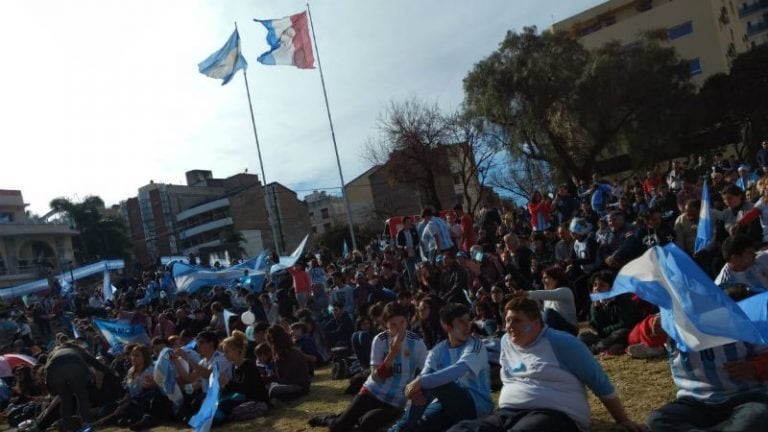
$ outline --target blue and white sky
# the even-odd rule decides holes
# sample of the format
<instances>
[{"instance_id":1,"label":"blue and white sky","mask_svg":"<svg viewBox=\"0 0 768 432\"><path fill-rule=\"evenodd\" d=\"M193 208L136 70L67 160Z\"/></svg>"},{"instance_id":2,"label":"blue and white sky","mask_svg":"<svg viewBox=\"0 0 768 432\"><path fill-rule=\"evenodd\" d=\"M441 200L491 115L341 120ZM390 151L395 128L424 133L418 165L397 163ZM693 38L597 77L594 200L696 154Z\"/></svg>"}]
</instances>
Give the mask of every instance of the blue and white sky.
<instances>
[{"instance_id":1,"label":"blue and white sky","mask_svg":"<svg viewBox=\"0 0 768 432\"><path fill-rule=\"evenodd\" d=\"M0 37L5 65L0 70L0 92L2 159L0 174L0 189L21 189L33 213L45 214L50 200L61 195L77 200L89 195L100 195L109 206L134 195L149 181L183 184L186 170L209 169L219 178L241 172L260 173L243 80L239 74L226 86L197 72L197 64L224 44L237 22L240 32L268 182L278 181L304 194L314 188L334 188L340 186L318 71L260 65L255 59L267 49L264 28L252 18L279 18L305 9L305 2L293 0L78 0L41 0L0 3ZM377 119L389 102L414 98L437 103L448 112L458 108L463 98L462 79L474 64L494 51L508 30L519 30L531 24L544 29L556 21L603 2L599 0L321 0L310 2L345 181L349 181L369 168L361 156L361 146L377 133Z\"/></svg>"}]
</instances>

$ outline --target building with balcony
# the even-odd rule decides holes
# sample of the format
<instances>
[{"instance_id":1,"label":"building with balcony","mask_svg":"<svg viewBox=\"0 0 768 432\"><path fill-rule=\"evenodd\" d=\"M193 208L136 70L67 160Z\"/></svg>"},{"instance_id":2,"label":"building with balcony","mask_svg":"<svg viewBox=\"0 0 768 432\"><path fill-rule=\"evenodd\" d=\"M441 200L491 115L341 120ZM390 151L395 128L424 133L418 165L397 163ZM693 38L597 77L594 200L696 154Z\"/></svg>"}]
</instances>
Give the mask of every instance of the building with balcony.
<instances>
[{"instance_id":1,"label":"building with balcony","mask_svg":"<svg viewBox=\"0 0 768 432\"><path fill-rule=\"evenodd\" d=\"M749 45L753 47L755 46L768 44L768 0L749 0L747 1L742 1L738 8L738 15L746 29L746 33Z\"/></svg>"},{"instance_id":2,"label":"building with balcony","mask_svg":"<svg viewBox=\"0 0 768 432\"><path fill-rule=\"evenodd\" d=\"M264 188L256 175L244 173L221 179L214 178L211 171L194 170L186 173L187 185L158 184L153 182L140 188L137 196L123 202L123 215L129 226L136 259L145 265L150 265L160 257L193 254L211 261L236 258L231 254L249 256L257 255L265 248L274 249L272 230L268 219L264 194L266 189L273 214L283 218L276 221L279 251L294 249L310 230L306 208L293 191L275 183L268 185Z\"/></svg>"},{"instance_id":3,"label":"building with balcony","mask_svg":"<svg viewBox=\"0 0 768 432\"><path fill-rule=\"evenodd\" d=\"M688 60L693 83L700 86L711 75L728 72L733 58L748 49L750 37L744 19L732 0L611 0L554 24L552 30L571 32L587 48L596 48L612 40L618 41L626 46L630 46L649 32L661 37L678 52L681 58ZM762 25L752 18L753 34ZM752 0L761 4L763 0Z\"/></svg>"},{"instance_id":4,"label":"building with balcony","mask_svg":"<svg viewBox=\"0 0 768 432\"><path fill-rule=\"evenodd\" d=\"M52 222L29 218L26 213L22 193L18 190L0 190L0 287L14 286L45 277L49 271L64 272L74 261L72 238L79 233L72 228L67 220Z\"/></svg>"},{"instance_id":5,"label":"building with balcony","mask_svg":"<svg viewBox=\"0 0 768 432\"><path fill-rule=\"evenodd\" d=\"M308 209L312 232L315 234L320 234L324 232L334 225L347 223L347 214L343 198L337 196L329 195L324 191L316 191L305 196L305 201L307 205Z\"/></svg>"}]
</instances>

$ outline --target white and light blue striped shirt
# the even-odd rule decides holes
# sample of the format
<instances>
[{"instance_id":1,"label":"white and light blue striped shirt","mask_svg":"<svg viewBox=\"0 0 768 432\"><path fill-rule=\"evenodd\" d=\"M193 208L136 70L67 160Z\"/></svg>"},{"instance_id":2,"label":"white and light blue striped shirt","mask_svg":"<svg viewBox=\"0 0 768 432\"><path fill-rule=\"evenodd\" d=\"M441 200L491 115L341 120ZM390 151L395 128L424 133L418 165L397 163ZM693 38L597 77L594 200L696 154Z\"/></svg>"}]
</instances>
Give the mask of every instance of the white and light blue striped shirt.
<instances>
[{"instance_id":1,"label":"white and light blue striped shirt","mask_svg":"<svg viewBox=\"0 0 768 432\"><path fill-rule=\"evenodd\" d=\"M417 334L406 330L406 337L399 354L395 356L392 366L392 376L380 381L373 380L373 375L369 376L364 384L365 389L378 400L398 408L403 408L406 402L404 392L406 386L416 375L417 371L423 367L427 354L427 349L423 341ZM390 350L389 339L389 331L377 334L373 341L371 351L371 366L375 368L382 364Z\"/></svg>"}]
</instances>

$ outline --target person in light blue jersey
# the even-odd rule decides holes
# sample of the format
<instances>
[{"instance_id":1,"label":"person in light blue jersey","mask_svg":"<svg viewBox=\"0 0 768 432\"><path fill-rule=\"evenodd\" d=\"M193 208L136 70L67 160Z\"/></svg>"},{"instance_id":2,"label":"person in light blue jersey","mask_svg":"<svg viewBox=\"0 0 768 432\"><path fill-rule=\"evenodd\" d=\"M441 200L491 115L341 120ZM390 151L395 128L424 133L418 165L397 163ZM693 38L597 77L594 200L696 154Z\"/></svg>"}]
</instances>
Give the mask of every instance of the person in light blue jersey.
<instances>
[{"instance_id":1,"label":"person in light blue jersey","mask_svg":"<svg viewBox=\"0 0 768 432\"><path fill-rule=\"evenodd\" d=\"M474 419L488 414L494 409L491 397L488 354L481 339L471 334L471 325L468 306L452 303L443 307L440 312L441 325L448 336L448 340L440 342L429 352L422 373L405 387L405 397L411 401L405 413L389 432L415 431L424 432L442 432L463 419Z\"/></svg>"},{"instance_id":2,"label":"person in light blue jersey","mask_svg":"<svg viewBox=\"0 0 768 432\"><path fill-rule=\"evenodd\" d=\"M406 385L420 370L427 356L427 348L420 337L407 329L408 323L408 308L392 301L383 308L382 320L386 325L387 330L375 336L371 350L371 373L360 391L346 410L338 415L323 417L316 417L310 420L310 425L315 426L327 425L331 431L345 432L350 431L377 431L396 420L401 414L406 402L404 391Z\"/></svg>"},{"instance_id":3,"label":"person in light blue jersey","mask_svg":"<svg viewBox=\"0 0 768 432\"><path fill-rule=\"evenodd\" d=\"M450 428L450 432L554 431L561 432L581 432L589 430L591 420L589 406L584 389L585 385L598 397L617 423L626 431L644 431L644 427L630 420L607 375L586 347L573 335L547 327L542 319L538 303L533 299L518 297L508 302L505 309L506 334L502 337L500 358L502 386L497 412L481 419L463 421Z\"/></svg>"}]
</instances>

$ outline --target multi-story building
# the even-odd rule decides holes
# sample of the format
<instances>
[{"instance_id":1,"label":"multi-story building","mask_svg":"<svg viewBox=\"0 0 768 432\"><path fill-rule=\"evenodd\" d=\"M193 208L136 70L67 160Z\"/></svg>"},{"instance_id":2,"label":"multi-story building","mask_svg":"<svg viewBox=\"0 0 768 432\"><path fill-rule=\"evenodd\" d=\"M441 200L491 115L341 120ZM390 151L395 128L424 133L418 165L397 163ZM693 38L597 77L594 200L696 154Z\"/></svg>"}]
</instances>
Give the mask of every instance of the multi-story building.
<instances>
[{"instance_id":1,"label":"multi-story building","mask_svg":"<svg viewBox=\"0 0 768 432\"><path fill-rule=\"evenodd\" d=\"M161 256L184 255L194 254L207 256L212 260L231 258L226 252L238 249L243 256L254 256L265 248L274 248L272 231L267 215L264 190L270 195L275 183L263 188L257 175L243 173L222 179L214 178L210 170L194 170L186 173L187 185L158 184L153 182L140 188L137 198L131 198L124 202L123 213L129 225L136 258L145 265L152 263ZM309 231L309 220L306 209L293 192L280 185L272 201L271 208L276 206L277 212L272 214L285 218L276 220L276 227L284 227L283 232L278 231L278 250L283 251L296 246ZM293 230L301 231L294 235Z\"/></svg>"},{"instance_id":2,"label":"multi-story building","mask_svg":"<svg viewBox=\"0 0 768 432\"><path fill-rule=\"evenodd\" d=\"M327 194L325 191L315 191L304 198L308 208L312 232L315 234L320 234L324 232L334 225L347 223L347 214L343 198Z\"/></svg>"},{"instance_id":3,"label":"multi-story building","mask_svg":"<svg viewBox=\"0 0 768 432\"><path fill-rule=\"evenodd\" d=\"M748 42L752 47L760 45L768 44L768 0L749 0L747 1L741 1L738 7L738 15L742 22L746 30Z\"/></svg>"},{"instance_id":4,"label":"multi-story building","mask_svg":"<svg viewBox=\"0 0 768 432\"><path fill-rule=\"evenodd\" d=\"M372 221L382 221L394 215L414 215L420 213L423 207L429 204L418 185L399 182L391 177L391 160L384 164L372 167L345 185L345 189L349 200L353 223L358 224L366 224ZM481 189L476 175L472 175L473 169L461 165L474 164L473 158L461 158L458 152L461 146L443 146L433 151L433 162L449 168L438 172L434 182L438 198L444 208L452 208L458 202L468 209L462 178L468 178L467 190L473 207L481 197Z\"/></svg>"},{"instance_id":5,"label":"multi-story building","mask_svg":"<svg viewBox=\"0 0 768 432\"><path fill-rule=\"evenodd\" d=\"M596 48L614 39L629 47L649 32L663 38L674 48L682 58L688 60L693 82L700 86L711 75L728 72L733 58L748 49L748 30L732 0L611 0L554 24L552 30L572 32L586 48ZM758 24L757 20L751 26L754 36L759 28L765 30L765 18ZM751 0L763 4L762 0Z\"/></svg>"},{"instance_id":6,"label":"multi-story building","mask_svg":"<svg viewBox=\"0 0 768 432\"><path fill-rule=\"evenodd\" d=\"M62 272L75 265L72 238L79 233L70 226L68 219L50 223L40 219L29 219L25 211L26 205L20 190L0 190L0 287L8 287L45 277L48 271Z\"/></svg>"}]
</instances>

